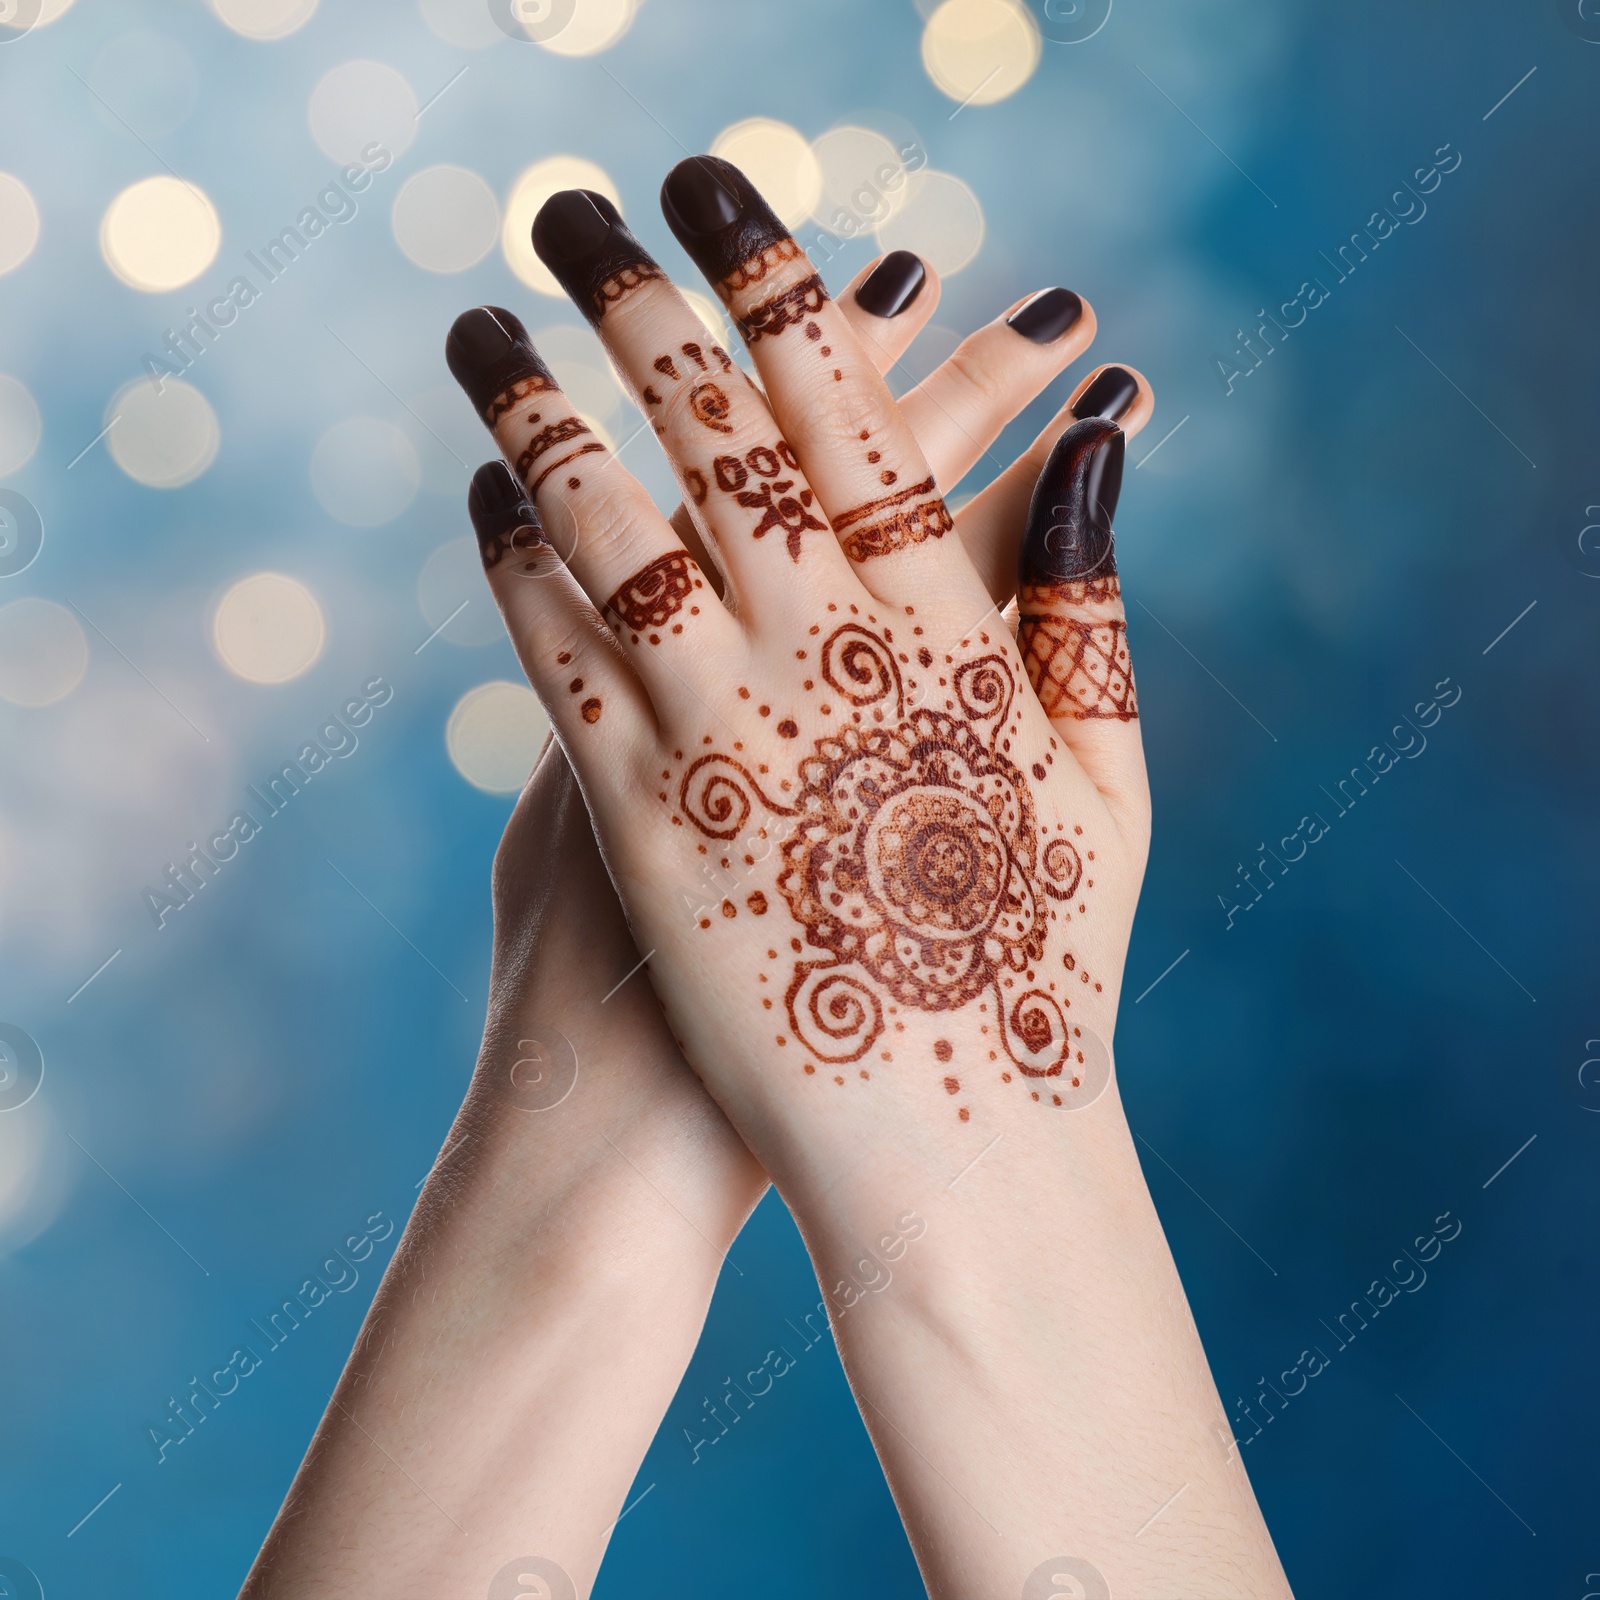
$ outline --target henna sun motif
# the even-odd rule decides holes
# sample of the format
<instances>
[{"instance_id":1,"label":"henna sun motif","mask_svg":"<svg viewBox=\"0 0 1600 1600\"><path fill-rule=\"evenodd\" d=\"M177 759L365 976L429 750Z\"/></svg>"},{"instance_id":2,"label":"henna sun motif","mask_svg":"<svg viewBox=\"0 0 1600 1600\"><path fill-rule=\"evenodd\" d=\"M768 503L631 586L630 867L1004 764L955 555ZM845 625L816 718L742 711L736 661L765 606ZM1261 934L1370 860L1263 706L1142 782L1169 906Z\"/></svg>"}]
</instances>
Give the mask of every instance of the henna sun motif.
<instances>
[{"instance_id":1,"label":"henna sun motif","mask_svg":"<svg viewBox=\"0 0 1600 1600\"><path fill-rule=\"evenodd\" d=\"M678 790L682 815L704 836L730 842L750 829L755 802L787 820L776 887L804 935L783 1000L793 1036L818 1061L833 1065L859 1062L880 1043L896 1011L951 1012L981 1001L1007 1057L1027 1077L1058 1077L1072 1054L1066 996L1042 972L1050 921L1082 883L1083 861L1072 839L1040 827L1027 775L1009 758L1016 682L1008 658L995 652L946 668L943 707L909 706L892 633L847 622L827 638L818 657L823 684L851 707L848 719L799 762L795 778L774 782L724 754L703 754L686 768Z\"/></svg>"}]
</instances>

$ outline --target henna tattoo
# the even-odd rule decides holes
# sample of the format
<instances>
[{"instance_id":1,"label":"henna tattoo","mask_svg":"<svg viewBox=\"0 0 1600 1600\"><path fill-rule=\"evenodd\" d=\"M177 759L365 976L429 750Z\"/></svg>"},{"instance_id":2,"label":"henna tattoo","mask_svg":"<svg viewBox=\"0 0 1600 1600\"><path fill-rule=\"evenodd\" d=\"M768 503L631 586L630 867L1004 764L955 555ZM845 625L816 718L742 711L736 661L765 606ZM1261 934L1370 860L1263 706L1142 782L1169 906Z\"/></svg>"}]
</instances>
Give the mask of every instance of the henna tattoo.
<instances>
[{"instance_id":1,"label":"henna tattoo","mask_svg":"<svg viewBox=\"0 0 1600 1600\"><path fill-rule=\"evenodd\" d=\"M653 646L661 642L661 633L688 602L692 593L705 585L699 569L687 551L680 549L656 559L631 577L605 602L601 613L615 631L629 630L631 643L638 644L643 634ZM682 633L682 622L671 625L671 633ZM691 615L699 613L699 606L690 607Z\"/></svg>"},{"instance_id":2,"label":"henna tattoo","mask_svg":"<svg viewBox=\"0 0 1600 1600\"><path fill-rule=\"evenodd\" d=\"M731 403L725 392L714 382L706 381L697 385L690 391L689 404L691 414L706 427L725 434L732 434L732 425L726 420L731 412Z\"/></svg>"},{"instance_id":3,"label":"henna tattoo","mask_svg":"<svg viewBox=\"0 0 1600 1600\"><path fill-rule=\"evenodd\" d=\"M661 192L662 209L671 229L725 302L802 254L802 250L747 177L732 164L711 156L696 156L677 164L668 175Z\"/></svg>"},{"instance_id":4,"label":"henna tattoo","mask_svg":"<svg viewBox=\"0 0 1600 1600\"><path fill-rule=\"evenodd\" d=\"M666 274L628 229L613 202L597 192L577 189L555 193L541 208L532 226L532 243L536 253L591 323L597 323L616 304L647 283L666 280Z\"/></svg>"},{"instance_id":5,"label":"henna tattoo","mask_svg":"<svg viewBox=\"0 0 1600 1600\"><path fill-rule=\"evenodd\" d=\"M820 326L810 319L828 302L829 296L819 275L812 274L779 294L753 307L736 321L747 344L752 344L762 337L778 335L786 328L804 323L808 336L814 339L820 337Z\"/></svg>"},{"instance_id":6,"label":"henna tattoo","mask_svg":"<svg viewBox=\"0 0 1600 1600\"><path fill-rule=\"evenodd\" d=\"M932 538L940 538L954 527L953 519L931 476L917 484L848 510L834 519L834 530L840 535L846 555L857 563Z\"/></svg>"},{"instance_id":7,"label":"henna tattoo","mask_svg":"<svg viewBox=\"0 0 1600 1600\"><path fill-rule=\"evenodd\" d=\"M492 428L502 415L532 393L556 389L556 380L533 346L523 323L512 313L496 306L480 306L458 316L447 337L445 354L449 368L486 424Z\"/></svg>"},{"instance_id":8,"label":"henna tattoo","mask_svg":"<svg viewBox=\"0 0 1600 1600\"><path fill-rule=\"evenodd\" d=\"M718 488L733 497L740 506L762 512L759 523L752 529L752 537L759 540L776 527L785 531L788 553L798 563L804 531L827 531L827 524L810 512L815 496L809 486L797 489L799 465L786 441L779 439L775 447L755 446L741 459L731 454L716 456L712 468ZM750 488L752 475L758 482Z\"/></svg>"},{"instance_id":9,"label":"henna tattoo","mask_svg":"<svg viewBox=\"0 0 1600 1600\"><path fill-rule=\"evenodd\" d=\"M1017 641L1029 680L1048 716L1131 721L1139 716L1124 619L1120 616L1070 615L1068 610L1091 602L1120 608L1120 581L1114 576L1083 582L1028 586L1019 593L1020 614Z\"/></svg>"},{"instance_id":10,"label":"henna tattoo","mask_svg":"<svg viewBox=\"0 0 1600 1600\"><path fill-rule=\"evenodd\" d=\"M701 754L682 771L673 819L720 843L766 832L771 819L784 818L776 888L801 931L782 1001L790 1032L777 1041L799 1043L813 1062L835 1067L858 1062L883 1045L896 1011L954 1012L980 1001L994 1049L1023 1077L1060 1078L1072 1056L1065 977L1043 969L1048 927L1084 885L1084 861L1077 843L1038 819L1028 777L1009 753L1020 730L1014 656L996 648L960 661L946 656L938 684L948 692L941 705L908 706L907 683L891 629L869 616L835 626L817 650L817 676L804 687L849 711L850 721L814 741L789 780L720 752ZM951 1042L941 1038L933 1049L939 1063L953 1059ZM1032 782L1044 781L1049 753L1031 767Z\"/></svg>"},{"instance_id":11,"label":"henna tattoo","mask_svg":"<svg viewBox=\"0 0 1600 1600\"><path fill-rule=\"evenodd\" d=\"M515 551L525 552L544 540L542 529L536 512L522 487L503 460L483 464L475 473L468 492L468 508L486 571L491 571Z\"/></svg>"},{"instance_id":12,"label":"henna tattoo","mask_svg":"<svg viewBox=\"0 0 1600 1600\"><path fill-rule=\"evenodd\" d=\"M1120 494L1125 458L1125 437L1118 425L1100 418L1087 418L1071 425L1056 443L1035 486L1019 558L1019 588L1116 576L1112 522Z\"/></svg>"},{"instance_id":13,"label":"henna tattoo","mask_svg":"<svg viewBox=\"0 0 1600 1600\"><path fill-rule=\"evenodd\" d=\"M530 493L535 493L554 472L581 456L604 451L606 447L594 437L592 429L580 417L573 415L540 430L526 448L520 453L516 464L518 473L526 480L536 463L545 455L565 444L587 435L589 441L548 463L528 485ZM568 488L579 487L580 480L569 479ZM537 421L537 415L529 420Z\"/></svg>"}]
</instances>

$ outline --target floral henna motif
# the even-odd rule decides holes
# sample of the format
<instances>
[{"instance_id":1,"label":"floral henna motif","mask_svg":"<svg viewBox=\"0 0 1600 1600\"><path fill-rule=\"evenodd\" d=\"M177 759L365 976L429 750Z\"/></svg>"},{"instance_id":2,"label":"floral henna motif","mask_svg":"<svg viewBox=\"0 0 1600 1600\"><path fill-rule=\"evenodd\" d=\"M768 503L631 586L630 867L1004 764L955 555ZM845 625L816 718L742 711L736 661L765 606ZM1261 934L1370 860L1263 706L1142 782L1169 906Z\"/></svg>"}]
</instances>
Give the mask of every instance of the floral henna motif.
<instances>
[{"instance_id":1,"label":"floral henna motif","mask_svg":"<svg viewBox=\"0 0 1600 1600\"><path fill-rule=\"evenodd\" d=\"M617 631L628 630L632 644L639 644L642 635L653 645L661 643L661 633L688 602L692 594L705 585L697 565L684 549L660 557L636 573L605 602L602 616ZM682 633L682 622L671 624L671 633ZM699 606L690 606L690 615L698 614Z\"/></svg>"},{"instance_id":2,"label":"floral henna motif","mask_svg":"<svg viewBox=\"0 0 1600 1600\"><path fill-rule=\"evenodd\" d=\"M774 528L785 531L788 551L794 561L799 561L802 534L807 531L827 531L827 524L811 513L815 493L807 486L794 493L798 479L799 465L786 441L779 439L775 447L755 446L742 459L731 454L718 456L712 464L717 488L732 496L740 506L763 513L751 537L759 539Z\"/></svg>"},{"instance_id":3,"label":"floral henna motif","mask_svg":"<svg viewBox=\"0 0 1600 1600\"><path fill-rule=\"evenodd\" d=\"M789 779L719 753L700 755L679 782L673 819L722 844L767 833L767 821L784 818L777 889L803 933L782 1001L792 1037L816 1061L835 1067L860 1062L882 1042L899 1011L951 1012L979 1002L996 1047L1024 1077L1058 1078L1073 1056L1066 979L1045 964L1048 928L1083 884L1083 859L1075 842L1038 820L1028 776L1009 756L1019 730L1014 666L1004 653L990 652L935 673L943 704L915 705L909 655L896 648L893 631L869 618L835 627L816 656L821 683L807 679L806 689L824 697L822 713L841 700L849 717L815 743ZM928 671L933 656L924 648L915 659ZM1062 956L1065 972L1078 971L1072 955Z\"/></svg>"},{"instance_id":4,"label":"floral henna motif","mask_svg":"<svg viewBox=\"0 0 1600 1600\"><path fill-rule=\"evenodd\" d=\"M851 560L860 562L930 538L940 538L954 527L953 519L931 476L919 483L879 499L872 500L835 517L834 530L840 535L845 552Z\"/></svg>"},{"instance_id":5,"label":"floral henna motif","mask_svg":"<svg viewBox=\"0 0 1600 1600\"><path fill-rule=\"evenodd\" d=\"M779 334L788 327L806 323L808 334L814 338L820 336L820 329L810 321L828 301L829 297L820 275L812 274L781 293L753 307L743 316L735 319L748 345L762 337Z\"/></svg>"},{"instance_id":6,"label":"floral henna motif","mask_svg":"<svg viewBox=\"0 0 1600 1600\"><path fill-rule=\"evenodd\" d=\"M1069 615L1068 610L1092 602L1105 603L1120 600L1119 580L1114 576L1086 581L1026 586L1019 596L1020 615L1017 640L1029 678L1047 715L1080 719L1137 720L1138 710L1124 619Z\"/></svg>"}]
</instances>

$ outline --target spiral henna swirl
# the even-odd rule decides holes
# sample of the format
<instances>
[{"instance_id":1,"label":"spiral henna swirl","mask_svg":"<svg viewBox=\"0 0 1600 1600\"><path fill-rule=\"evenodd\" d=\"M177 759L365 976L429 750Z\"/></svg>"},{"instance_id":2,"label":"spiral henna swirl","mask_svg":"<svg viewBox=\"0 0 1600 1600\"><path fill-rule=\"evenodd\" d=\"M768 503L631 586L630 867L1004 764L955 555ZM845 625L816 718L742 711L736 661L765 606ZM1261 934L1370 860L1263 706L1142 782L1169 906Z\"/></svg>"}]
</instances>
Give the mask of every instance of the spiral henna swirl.
<instances>
[{"instance_id":1,"label":"spiral henna swirl","mask_svg":"<svg viewBox=\"0 0 1600 1600\"><path fill-rule=\"evenodd\" d=\"M1069 1049L1067 1028L1060 1007L1052 997L1039 989L1030 989L1012 1002L1009 1008L1002 1007L1006 1049L1022 1073L1031 1077L1060 1076Z\"/></svg>"},{"instance_id":2,"label":"spiral henna swirl","mask_svg":"<svg viewBox=\"0 0 1600 1600\"><path fill-rule=\"evenodd\" d=\"M954 687L963 712L974 719L987 721L993 719L1003 724L1009 712L1014 692L1014 675L1002 656L992 653L964 664L955 674Z\"/></svg>"},{"instance_id":3,"label":"spiral henna swirl","mask_svg":"<svg viewBox=\"0 0 1600 1600\"><path fill-rule=\"evenodd\" d=\"M844 624L824 642L821 654L821 673L825 682L857 708L872 705L894 695L896 717L903 716L904 696L899 667L892 652L883 639L857 624Z\"/></svg>"},{"instance_id":4,"label":"spiral henna swirl","mask_svg":"<svg viewBox=\"0 0 1600 1600\"><path fill-rule=\"evenodd\" d=\"M1046 876L1043 886L1047 894L1058 900L1069 900L1077 890L1082 874L1082 861L1077 849L1068 839L1058 838L1048 844L1043 851L1043 864Z\"/></svg>"},{"instance_id":5,"label":"spiral henna swirl","mask_svg":"<svg viewBox=\"0 0 1600 1600\"><path fill-rule=\"evenodd\" d=\"M884 1025L881 1001L859 968L825 963L799 964L785 998L790 1021L797 1038L820 1059L833 1065L860 1060L882 1034Z\"/></svg>"},{"instance_id":6,"label":"spiral henna swirl","mask_svg":"<svg viewBox=\"0 0 1600 1600\"><path fill-rule=\"evenodd\" d=\"M774 801L764 793L756 779L741 763L720 754L710 754L699 758L687 769L680 784L679 797L684 814L693 826L708 837L723 840L735 839L744 831L752 812L752 795L770 812L780 815L792 815L791 808Z\"/></svg>"}]
</instances>

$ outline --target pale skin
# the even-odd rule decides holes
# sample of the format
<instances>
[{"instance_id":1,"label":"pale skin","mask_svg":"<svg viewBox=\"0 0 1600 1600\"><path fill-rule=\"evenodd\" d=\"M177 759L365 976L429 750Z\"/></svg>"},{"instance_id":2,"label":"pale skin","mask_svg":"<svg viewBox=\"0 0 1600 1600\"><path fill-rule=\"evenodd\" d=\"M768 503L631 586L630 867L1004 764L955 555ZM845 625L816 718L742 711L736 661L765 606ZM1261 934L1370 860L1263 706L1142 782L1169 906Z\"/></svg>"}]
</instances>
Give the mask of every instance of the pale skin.
<instances>
[{"instance_id":1,"label":"pale skin","mask_svg":"<svg viewBox=\"0 0 1600 1600\"><path fill-rule=\"evenodd\" d=\"M587 1595L630 1485L693 1350L725 1253L767 1184L767 1175L678 1051L643 971L605 997L639 959L564 754L548 747L509 822L494 869L495 952L488 1023L475 1081L423 1192L317 1436L243 1590L244 1596L483 1593L507 1564L534 1553L555 1563ZM942 483L954 485L987 450L1003 425L1090 344L1092 317L1051 346L1033 347L996 320L900 405ZM1019 530L1044 453L1072 416L1070 399L1031 447L957 519L961 536L1002 595L1009 593ZM939 288L932 275L913 306L891 320L862 313L847 289L838 302L879 369L889 370L936 308ZM555 1031L571 1041L580 1067L571 1093L551 1110L526 1110L526 1037ZM1136 432L1151 412L1143 382L1124 427ZM673 519L695 541L690 518Z\"/></svg>"}]
</instances>

